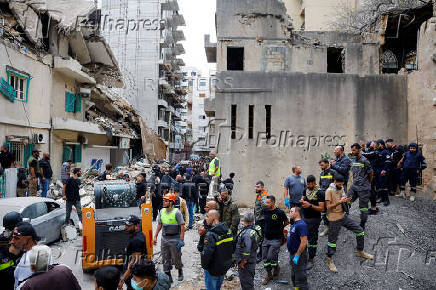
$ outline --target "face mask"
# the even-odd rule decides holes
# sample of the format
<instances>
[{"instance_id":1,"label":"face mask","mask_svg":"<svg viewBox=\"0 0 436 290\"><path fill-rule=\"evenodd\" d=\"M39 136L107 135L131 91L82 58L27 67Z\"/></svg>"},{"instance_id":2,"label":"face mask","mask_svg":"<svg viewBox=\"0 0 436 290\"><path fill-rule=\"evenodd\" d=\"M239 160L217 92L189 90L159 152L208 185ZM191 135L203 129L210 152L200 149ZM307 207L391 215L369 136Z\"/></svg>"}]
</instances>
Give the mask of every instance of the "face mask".
<instances>
[{"instance_id":1,"label":"face mask","mask_svg":"<svg viewBox=\"0 0 436 290\"><path fill-rule=\"evenodd\" d=\"M139 287L138 284L143 283L141 282L145 281L145 279L138 283L136 283L132 278L131 281L131 287L135 290L142 290L143 288L144 287Z\"/></svg>"}]
</instances>

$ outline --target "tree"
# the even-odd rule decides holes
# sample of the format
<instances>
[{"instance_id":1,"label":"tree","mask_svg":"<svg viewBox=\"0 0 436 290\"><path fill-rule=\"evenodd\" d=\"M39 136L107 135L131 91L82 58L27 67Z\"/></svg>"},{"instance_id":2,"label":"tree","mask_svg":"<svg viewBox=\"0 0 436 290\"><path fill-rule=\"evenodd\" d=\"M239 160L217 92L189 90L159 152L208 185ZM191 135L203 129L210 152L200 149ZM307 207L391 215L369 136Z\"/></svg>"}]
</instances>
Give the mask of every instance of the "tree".
<instances>
[{"instance_id":1,"label":"tree","mask_svg":"<svg viewBox=\"0 0 436 290\"><path fill-rule=\"evenodd\" d=\"M375 23L380 16L387 13L390 13L407 9L412 9L421 7L430 3L433 3L434 11L436 11L436 1L432 0L361 0L358 9L350 9L349 7L345 6L338 7L339 16L335 22L331 23L331 28L338 31L352 33L360 33L368 27Z\"/></svg>"}]
</instances>

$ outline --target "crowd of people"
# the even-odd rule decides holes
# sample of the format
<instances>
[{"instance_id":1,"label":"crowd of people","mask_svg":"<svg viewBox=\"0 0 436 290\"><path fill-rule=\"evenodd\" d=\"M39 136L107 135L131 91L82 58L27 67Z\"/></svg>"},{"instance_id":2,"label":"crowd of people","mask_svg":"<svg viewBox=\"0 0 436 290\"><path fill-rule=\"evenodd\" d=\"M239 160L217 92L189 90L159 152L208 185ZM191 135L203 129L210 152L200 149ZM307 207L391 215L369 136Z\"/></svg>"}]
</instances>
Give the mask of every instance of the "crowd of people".
<instances>
[{"instance_id":1,"label":"crowd of people","mask_svg":"<svg viewBox=\"0 0 436 290\"><path fill-rule=\"evenodd\" d=\"M331 272L339 272L333 260L337 247L337 241L342 227L354 233L356 238L356 257L363 259L374 259L373 255L365 252L365 229L369 215L379 214L378 202L389 207L391 196L405 197L405 184L410 183L410 201L414 201L418 177L426 164L417 144L411 142L407 148L394 145L393 139L381 140L356 143L350 147L351 154L347 155L343 146L336 146L331 159L328 153L322 155L319 164L321 173L302 177L302 168L296 165L292 166L292 173L285 179L283 196L285 205L289 210L289 216L277 206L277 197L267 192L263 181L256 182L253 198L254 211L248 211L241 217L237 206L232 197L234 172L224 179L221 175L222 165L220 159L212 152L210 163L200 162L177 166L163 170L158 166L153 167L151 177L142 172L136 178L136 197L138 205L151 199L153 218L158 223L152 242L156 245L160 234L163 273L157 272L154 263L146 258L146 238L140 230L140 217L130 216L125 223L125 229L130 234L125 254L130 257L121 272L113 267L102 268L95 273L97 289L122 289L124 284L130 289L169 289L173 281L171 271L173 266L178 270L178 281L184 281L182 249L185 245L185 232L194 227L194 212L205 214L205 218L198 230L199 240L197 245L204 273L206 289L220 289L226 272L236 264L242 289L254 289L256 263L262 262L266 274L261 284L266 285L280 276L279 254L283 245L287 246L293 286L299 289L308 289L307 272L313 268L318 246L318 236L327 236L326 266ZM16 214L6 223L10 235L2 238L11 240L8 253L3 252L7 265L17 265L12 276L6 274L9 267L0 265L0 275L15 285L13 289L44 289L37 286L49 278L55 284L58 279L63 279L62 289L80 289L68 266L52 264L46 254L47 250L36 245L37 237L31 225L23 222ZM66 177L64 183L64 197L67 201L67 221L73 205L80 211L80 202L71 192L78 193L78 183L81 173L80 168L70 169L67 162L62 166ZM129 179L128 175L113 177L112 166L108 164L98 180ZM357 204L360 214L358 222L348 213L353 202ZM27 264L25 271L18 266L23 263ZM321 222L325 227L319 235ZM24 253L25 258L17 259ZM290 224L289 231L284 229Z\"/></svg>"}]
</instances>

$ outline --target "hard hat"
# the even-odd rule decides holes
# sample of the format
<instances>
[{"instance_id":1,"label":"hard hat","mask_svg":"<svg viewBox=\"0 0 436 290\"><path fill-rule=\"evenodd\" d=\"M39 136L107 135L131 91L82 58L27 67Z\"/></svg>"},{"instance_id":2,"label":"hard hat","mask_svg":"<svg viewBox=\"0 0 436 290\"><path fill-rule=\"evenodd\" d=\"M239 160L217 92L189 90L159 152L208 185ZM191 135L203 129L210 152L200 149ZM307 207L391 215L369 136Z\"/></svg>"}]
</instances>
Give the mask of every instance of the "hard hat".
<instances>
[{"instance_id":1,"label":"hard hat","mask_svg":"<svg viewBox=\"0 0 436 290\"><path fill-rule=\"evenodd\" d=\"M175 202L176 201L176 197L175 194L169 193L168 193L162 198L168 200Z\"/></svg>"}]
</instances>

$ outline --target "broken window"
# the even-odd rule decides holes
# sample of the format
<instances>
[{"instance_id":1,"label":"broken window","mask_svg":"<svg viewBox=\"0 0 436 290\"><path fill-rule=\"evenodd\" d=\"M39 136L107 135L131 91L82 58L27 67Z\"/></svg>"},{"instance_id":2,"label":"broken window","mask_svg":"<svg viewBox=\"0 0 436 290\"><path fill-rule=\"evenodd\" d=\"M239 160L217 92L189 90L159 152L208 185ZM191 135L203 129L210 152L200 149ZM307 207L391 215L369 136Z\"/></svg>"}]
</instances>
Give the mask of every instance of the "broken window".
<instances>
[{"instance_id":1,"label":"broken window","mask_svg":"<svg viewBox=\"0 0 436 290\"><path fill-rule=\"evenodd\" d=\"M242 47L227 47L227 70L239 71L243 71L244 69L244 48Z\"/></svg>"},{"instance_id":2,"label":"broken window","mask_svg":"<svg viewBox=\"0 0 436 290\"><path fill-rule=\"evenodd\" d=\"M433 16L433 8L432 4L428 4L416 9L405 10L401 12L390 14L387 19L386 29L384 33L385 43L382 48L383 52L381 61L382 63L382 73L397 73L400 69L404 68L407 70L416 70L418 65L416 55L419 31L421 24Z\"/></svg>"},{"instance_id":3,"label":"broken window","mask_svg":"<svg viewBox=\"0 0 436 290\"><path fill-rule=\"evenodd\" d=\"M249 105L249 117L248 124L249 122L248 129L249 129L248 136L249 139L253 139L254 133L254 105Z\"/></svg>"},{"instance_id":4,"label":"broken window","mask_svg":"<svg viewBox=\"0 0 436 290\"><path fill-rule=\"evenodd\" d=\"M231 108L231 139L236 139L236 124L237 118L236 114L237 110L237 105L232 105Z\"/></svg>"},{"instance_id":5,"label":"broken window","mask_svg":"<svg viewBox=\"0 0 436 290\"><path fill-rule=\"evenodd\" d=\"M6 73L7 71L8 80L11 87L15 89L17 93L15 99L18 100L22 101L27 102L28 99L29 85L31 77L27 73L16 70L11 67L7 66Z\"/></svg>"},{"instance_id":6,"label":"broken window","mask_svg":"<svg viewBox=\"0 0 436 290\"><path fill-rule=\"evenodd\" d=\"M266 115L266 119L265 117L266 123L266 138L269 139L271 138L271 105L265 105Z\"/></svg>"},{"instance_id":7,"label":"broken window","mask_svg":"<svg viewBox=\"0 0 436 290\"><path fill-rule=\"evenodd\" d=\"M327 50L327 72L330 73L344 73L343 66L343 53L342 55L343 48L329 47Z\"/></svg>"}]
</instances>

